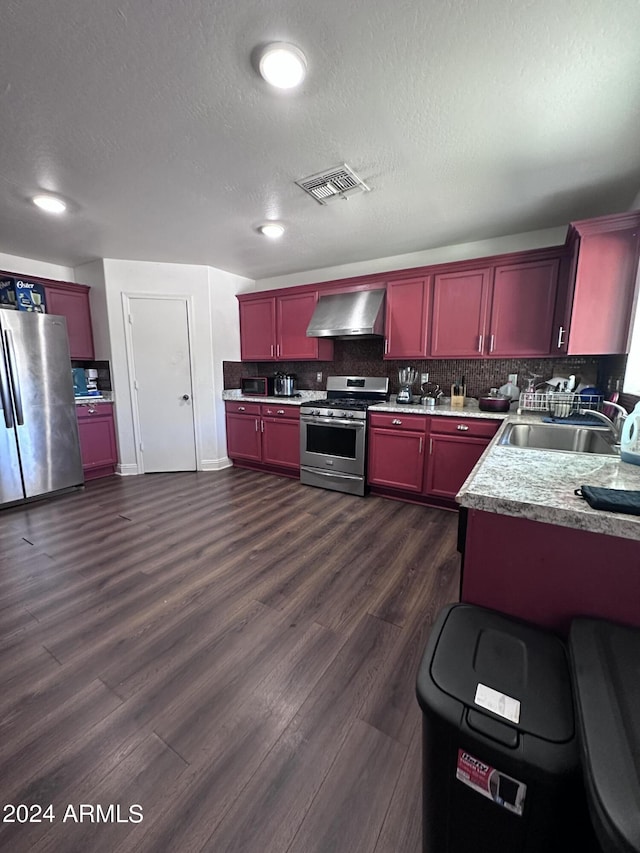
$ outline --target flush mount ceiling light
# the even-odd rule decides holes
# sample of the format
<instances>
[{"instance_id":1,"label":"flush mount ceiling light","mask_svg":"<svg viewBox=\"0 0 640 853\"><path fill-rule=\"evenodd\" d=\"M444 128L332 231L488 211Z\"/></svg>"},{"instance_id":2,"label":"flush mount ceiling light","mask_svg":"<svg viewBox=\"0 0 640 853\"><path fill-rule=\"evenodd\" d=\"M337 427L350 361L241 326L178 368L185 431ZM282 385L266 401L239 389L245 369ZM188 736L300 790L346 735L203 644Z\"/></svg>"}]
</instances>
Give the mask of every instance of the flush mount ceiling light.
<instances>
[{"instance_id":1,"label":"flush mount ceiling light","mask_svg":"<svg viewBox=\"0 0 640 853\"><path fill-rule=\"evenodd\" d=\"M285 230L282 224L274 222L270 222L259 226L258 230L265 236L272 239L276 239L282 236Z\"/></svg>"},{"instance_id":2,"label":"flush mount ceiling light","mask_svg":"<svg viewBox=\"0 0 640 853\"><path fill-rule=\"evenodd\" d=\"M303 80L306 74L306 59L302 51L294 45L279 42L269 44L263 49L259 61L259 72L266 81L277 88L288 89L298 86Z\"/></svg>"},{"instance_id":3,"label":"flush mount ceiling light","mask_svg":"<svg viewBox=\"0 0 640 853\"><path fill-rule=\"evenodd\" d=\"M43 194L35 195L32 200L34 204L46 212L54 214L60 214L65 212L67 208L66 203L61 199L53 195Z\"/></svg>"}]
</instances>

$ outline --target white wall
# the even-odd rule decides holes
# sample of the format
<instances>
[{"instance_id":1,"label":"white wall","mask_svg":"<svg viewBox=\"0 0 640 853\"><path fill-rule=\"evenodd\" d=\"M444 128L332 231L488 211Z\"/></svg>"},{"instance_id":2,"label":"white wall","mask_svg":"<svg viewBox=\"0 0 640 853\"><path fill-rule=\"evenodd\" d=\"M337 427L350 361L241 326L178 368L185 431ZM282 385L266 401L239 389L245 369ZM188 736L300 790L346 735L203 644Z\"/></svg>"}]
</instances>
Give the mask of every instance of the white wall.
<instances>
[{"instance_id":1,"label":"white wall","mask_svg":"<svg viewBox=\"0 0 640 853\"><path fill-rule=\"evenodd\" d=\"M217 459L222 459L230 465L226 452L226 429L224 404L222 399L223 379L222 361L240 361L239 309L236 293L244 292L253 284L251 280L209 267L208 272L208 281L210 301L210 327L212 331L214 428L217 451ZM222 467L219 462L216 467Z\"/></svg>"},{"instance_id":2,"label":"white wall","mask_svg":"<svg viewBox=\"0 0 640 853\"><path fill-rule=\"evenodd\" d=\"M191 331L194 357L194 396L197 400L196 428L200 453L198 470L215 470L228 464L222 400L222 360L239 360L240 353L236 292L247 284L247 280L222 271L202 266L105 259L103 263L107 316L110 341L112 375L117 426L121 474L137 473L132 411L126 355L122 293L154 293L189 296L194 305L194 327Z\"/></svg>"},{"instance_id":3,"label":"white wall","mask_svg":"<svg viewBox=\"0 0 640 853\"><path fill-rule=\"evenodd\" d=\"M96 360L111 360L111 346L108 320L105 277L104 272L104 263L101 259L75 267L76 282L89 285L91 289L89 293L95 355Z\"/></svg>"},{"instance_id":4,"label":"white wall","mask_svg":"<svg viewBox=\"0 0 640 853\"><path fill-rule=\"evenodd\" d=\"M75 282L73 267L68 267L0 252L0 268L10 272L15 272L27 276L29 275L72 282Z\"/></svg>"},{"instance_id":5,"label":"white wall","mask_svg":"<svg viewBox=\"0 0 640 853\"><path fill-rule=\"evenodd\" d=\"M564 244L568 228L565 226L469 243L436 248L414 253L386 257L360 262L256 280L254 290L258 291L276 288L286 287L383 272L484 257L500 254L555 246Z\"/></svg>"}]
</instances>

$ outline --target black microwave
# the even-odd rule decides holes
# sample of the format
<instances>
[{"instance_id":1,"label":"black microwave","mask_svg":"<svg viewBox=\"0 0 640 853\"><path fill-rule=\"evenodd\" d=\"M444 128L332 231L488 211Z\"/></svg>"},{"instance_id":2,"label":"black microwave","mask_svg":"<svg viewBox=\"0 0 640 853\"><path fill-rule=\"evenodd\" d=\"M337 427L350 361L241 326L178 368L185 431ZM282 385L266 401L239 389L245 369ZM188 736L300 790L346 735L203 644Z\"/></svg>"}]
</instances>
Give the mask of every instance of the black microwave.
<instances>
[{"instance_id":1,"label":"black microwave","mask_svg":"<svg viewBox=\"0 0 640 853\"><path fill-rule=\"evenodd\" d=\"M274 377L258 376L246 376L240 378L241 386L241 394L248 396L274 396Z\"/></svg>"}]
</instances>

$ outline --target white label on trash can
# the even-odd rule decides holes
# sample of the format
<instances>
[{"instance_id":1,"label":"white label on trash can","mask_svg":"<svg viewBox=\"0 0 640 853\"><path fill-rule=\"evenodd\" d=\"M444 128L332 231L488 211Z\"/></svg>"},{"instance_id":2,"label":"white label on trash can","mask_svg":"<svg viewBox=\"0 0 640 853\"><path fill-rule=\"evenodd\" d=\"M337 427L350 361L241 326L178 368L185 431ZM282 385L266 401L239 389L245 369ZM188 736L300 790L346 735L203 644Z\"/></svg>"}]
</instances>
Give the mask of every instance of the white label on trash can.
<instances>
[{"instance_id":1,"label":"white label on trash can","mask_svg":"<svg viewBox=\"0 0 640 853\"><path fill-rule=\"evenodd\" d=\"M526 794L526 784L495 769L459 748L456 771L456 779L488 799L515 814L522 816Z\"/></svg>"},{"instance_id":2,"label":"white label on trash can","mask_svg":"<svg viewBox=\"0 0 640 853\"><path fill-rule=\"evenodd\" d=\"M477 705L491 711L496 714L514 723L519 723L520 715L520 702L481 683L478 683L476 690L474 701Z\"/></svg>"}]
</instances>

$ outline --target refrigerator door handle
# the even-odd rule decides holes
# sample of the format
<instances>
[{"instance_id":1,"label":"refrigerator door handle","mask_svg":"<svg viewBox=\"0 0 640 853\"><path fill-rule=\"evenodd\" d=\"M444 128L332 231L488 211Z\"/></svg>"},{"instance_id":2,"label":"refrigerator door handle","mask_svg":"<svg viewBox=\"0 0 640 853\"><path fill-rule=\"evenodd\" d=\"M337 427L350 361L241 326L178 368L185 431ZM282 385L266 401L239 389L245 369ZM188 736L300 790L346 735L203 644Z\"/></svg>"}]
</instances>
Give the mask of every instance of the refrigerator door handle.
<instances>
[{"instance_id":1,"label":"refrigerator door handle","mask_svg":"<svg viewBox=\"0 0 640 853\"><path fill-rule=\"evenodd\" d=\"M7 330L5 334L8 356L10 377L15 406L16 416L16 422L19 426L24 425L24 418L20 385L18 373L16 367L16 358L13 338L11 330Z\"/></svg>"},{"instance_id":2,"label":"refrigerator door handle","mask_svg":"<svg viewBox=\"0 0 640 853\"><path fill-rule=\"evenodd\" d=\"M13 418L11 398L9 392L9 383L0 339L0 399L3 409L5 425L8 430L14 427Z\"/></svg>"}]
</instances>

